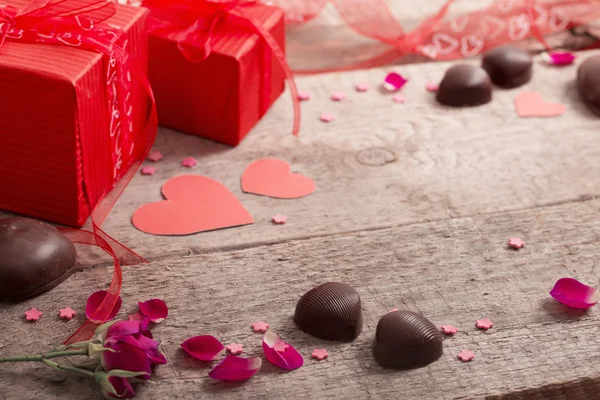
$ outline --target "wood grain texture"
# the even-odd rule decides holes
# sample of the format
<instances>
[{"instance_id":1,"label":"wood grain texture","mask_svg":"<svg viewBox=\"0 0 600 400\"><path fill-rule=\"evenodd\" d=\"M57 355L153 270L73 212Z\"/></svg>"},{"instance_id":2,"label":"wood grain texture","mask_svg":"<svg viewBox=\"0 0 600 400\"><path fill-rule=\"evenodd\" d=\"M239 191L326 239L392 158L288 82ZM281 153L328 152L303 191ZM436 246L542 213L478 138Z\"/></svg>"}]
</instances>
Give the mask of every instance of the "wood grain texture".
<instances>
[{"instance_id":1,"label":"wood grain texture","mask_svg":"<svg viewBox=\"0 0 600 400\"><path fill-rule=\"evenodd\" d=\"M156 297L164 298L170 306L170 317L153 331L161 340L170 364L156 369L156 384L139 387L139 399L282 398L394 398L401 392L404 399L477 399L514 393L510 398L563 399L595 399L597 392L586 391L586 386L597 387L596 380L600 372L598 339L600 316L596 307L588 311L569 311L548 296L548 292L559 277L572 276L589 284L598 285L599 199L471 218L459 218L349 234L341 234L231 251L221 251L127 268L125 272L124 307L122 316L135 310L135 301ZM260 355L260 335L251 332L250 323L262 319L305 356L305 367L290 373L282 373L265 361L262 372L244 384L222 384L207 378L209 365L190 361L177 346L189 336L212 333L225 343L243 342L247 356ZM2 354L9 355L36 350L60 341L83 319L80 314L72 324L57 321L56 310L68 304L80 311L86 295L95 289L108 270L102 266L84 273L77 274L48 294L19 305L2 307ZM398 372L382 370L371 357L371 346L378 319L393 307L419 312L436 324L451 324L459 328L459 334L444 341L445 353L441 360L421 370ZM291 319L296 302L305 291L326 281L342 281L355 287L363 299L364 331L354 343L338 344L312 338L295 328ZM56 373L20 364L14 370L3 364L0 368L0 383L4 399L33 399L36 394L46 399L73 398L96 398L94 384L70 377L62 384L51 383ZM22 312L33 305L47 313L34 325L23 321ZM572 380L582 381L577 397L564 397L558 388ZM314 347L326 347L331 355L325 363L309 359ZM518 252L507 248L507 237L520 236L528 244ZM455 356L462 348L474 350L475 361L462 364ZM487 333L474 328L475 320L485 317L496 323ZM551 388L528 397L530 390L547 385Z\"/></svg>"}]
</instances>

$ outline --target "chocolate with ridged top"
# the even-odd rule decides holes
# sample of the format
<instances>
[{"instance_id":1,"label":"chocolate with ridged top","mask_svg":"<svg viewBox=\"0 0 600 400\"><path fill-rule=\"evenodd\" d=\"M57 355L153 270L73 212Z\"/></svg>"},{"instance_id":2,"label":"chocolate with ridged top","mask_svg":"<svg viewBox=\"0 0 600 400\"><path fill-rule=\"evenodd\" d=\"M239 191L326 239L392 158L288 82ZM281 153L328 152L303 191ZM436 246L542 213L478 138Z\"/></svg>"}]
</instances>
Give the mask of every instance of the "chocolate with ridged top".
<instances>
[{"instance_id":1,"label":"chocolate with ridged top","mask_svg":"<svg viewBox=\"0 0 600 400\"><path fill-rule=\"evenodd\" d=\"M9 218L0 220L0 299L7 300L19 300L34 296L51 289L69 277L75 268L76 252L74 244L54 227L43 222L27 218Z\"/></svg>"},{"instance_id":2,"label":"chocolate with ridged top","mask_svg":"<svg viewBox=\"0 0 600 400\"><path fill-rule=\"evenodd\" d=\"M335 341L352 341L358 337L362 329L362 317L361 300L357 291L349 285L336 282L329 282L316 287L304 294L297 304L294 317L294 321L301 330L319 338Z\"/></svg>"},{"instance_id":3,"label":"chocolate with ridged top","mask_svg":"<svg viewBox=\"0 0 600 400\"><path fill-rule=\"evenodd\" d=\"M525 50L508 45L498 47L487 52L482 59L482 67L488 74L493 83L504 88L515 88L521 86L530 81L533 71L533 63L531 55Z\"/></svg>"},{"instance_id":4,"label":"chocolate with ridged top","mask_svg":"<svg viewBox=\"0 0 600 400\"><path fill-rule=\"evenodd\" d=\"M427 319L419 314L409 311L399 310L387 314L382 317L377 325L373 351L373 355L378 363L385 368L405 370L423 367L439 359L443 353L443 338L439 329Z\"/></svg>"},{"instance_id":5,"label":"chocolate with ridged top","mask_svg":"<svg viewBox=\"0 0 600 400\"><path fill-rule=\"evenodd\" d=\"M486 71L479 67L465 64L461 64L453 66L447 70L444 77L440 83L437 91L436 100L442 104L453 107L464 107L482 105L491 101L492 97L492 83Z\"/></svg>"},{"instance_id":6,"label":"chocolate with ridged top","mask_svg":"<svg viewBox=\"0 0 600 400\"><path fill-rule=\"evenodd\" d=\"M581 99L592 112L599 116L600 116L600 55L596 55L585 60L579 67L577 73L577 88Z\"/></svg>"}]
</instances>

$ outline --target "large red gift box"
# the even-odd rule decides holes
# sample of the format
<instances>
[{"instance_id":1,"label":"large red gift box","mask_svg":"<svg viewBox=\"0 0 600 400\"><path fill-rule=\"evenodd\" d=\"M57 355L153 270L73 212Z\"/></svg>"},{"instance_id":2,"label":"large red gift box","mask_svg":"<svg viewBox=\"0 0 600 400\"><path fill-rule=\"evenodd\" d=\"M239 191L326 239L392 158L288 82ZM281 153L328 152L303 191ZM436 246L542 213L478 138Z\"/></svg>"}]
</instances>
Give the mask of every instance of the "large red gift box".
<instances>
[{"instance_id":1,"label":"large red gift box","mask_svg":"<svg viewBox=\"0 0 600 400\"><path fill-rule=\"evenodd\" d=\"M26 42L12 39L10 30L6 39L0 46L0 208L5 210L75 227L83 225L95 206L127 172L133 162L140 158L151 144L144 128L148 118L148 98L142 82L131 78L132 71L126 72L129 80L127 93L120 93L110 72L115 66L115 59L107 58L106 54L82 48L78 38L68 34L60 36L61 43L54 44ZM147 36L145 25L147 9L122 6L102 26L112 26L122 37L128 65L137 65L142 74L146 74L147 58ZM108 107L112 94L120 96L128 115L129 128L122 129L119 109ZM30 0L0 0L6 6L22 9L29 4ZM12 30L13 37L17 39L21 32Z\"/></svg>"},{"instance_id":2,"label":"large red gift box","mask_svg":"<svg viewBox=\"0 0 600 400\"><path fill-rule=\"evenodd\" d=\"M252 26L243 22L239 16L227 14L216 22L211 32L201 32L199 36L205 35L206 45L210 47L210 52L206 58L186 55L181 50L181 31L176 27L172 29L152 29L149 23L149 78L155 95L160 125L200 136L233 146L238 144L266 112L283 91L285 75L271 48ZM250 19L269 33L283 52L285 47L284 15L281 8L255 3L243 7L244 19ZM154 9L152 5L156 1L144 1L143 5L151 10L150 22L154 19L157 25L177 25L179 21L170 21L168 16ZM215 21L208 15L206 24L211 24ZM190 22L198 17L190 15ZM173 8L178 6L174 1Z\"/></svg>"}]
</instances>

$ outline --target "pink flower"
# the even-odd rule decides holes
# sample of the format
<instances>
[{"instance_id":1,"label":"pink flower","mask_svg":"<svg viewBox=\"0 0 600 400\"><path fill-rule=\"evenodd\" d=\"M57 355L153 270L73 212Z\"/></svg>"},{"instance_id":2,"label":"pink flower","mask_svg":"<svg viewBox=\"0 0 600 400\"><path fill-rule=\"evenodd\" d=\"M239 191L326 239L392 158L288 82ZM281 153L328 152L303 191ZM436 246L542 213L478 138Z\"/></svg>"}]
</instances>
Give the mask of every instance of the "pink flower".
<instances>
[{"instance_id":1,"label":"pink flower","mask_svg":"<svg viewBox=\"0 0 600 400\"><path fill-rule=\"evenodd\" d=\"M136 372L142 372L146 374L139 376L140 379L146 380L150 379L151 373L151 362L145 350L139 345L137 340L132 336L122 335L109 338L104 342L104 349L109 349L112 351L103 351L101 355L101 362L102 366L106 371L117 370L122 370Z\"/></svg>"}]
</instances>

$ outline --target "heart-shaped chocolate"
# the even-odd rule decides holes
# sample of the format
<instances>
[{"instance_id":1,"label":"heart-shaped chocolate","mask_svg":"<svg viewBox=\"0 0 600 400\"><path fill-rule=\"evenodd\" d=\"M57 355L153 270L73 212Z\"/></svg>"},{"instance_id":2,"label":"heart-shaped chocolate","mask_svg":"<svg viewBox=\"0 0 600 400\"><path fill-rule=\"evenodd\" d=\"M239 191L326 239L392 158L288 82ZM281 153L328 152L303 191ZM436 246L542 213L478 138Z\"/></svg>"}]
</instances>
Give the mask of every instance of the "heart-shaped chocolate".
<instances>
[{"instance_id":1,"label":"heart-shaped chocolate","mask_svg":"<svg viewBox=\"0 0 600 400\"><path fill-rule=\"evenodd\" d=\"M465 64L460 64L453 66L447 70L444 77L440 83L436 98L439 103L449 106L454 107L475 106L485 104L491 101L492 97L492 84L490 78L485 70L479 67Z\"/></svg>"},{"instance_id":2,"label":"heart-shaped chocolate","mask_svg":"<svg viewBox=\"0 0 600 400\"><path fill-rule=\"evenodd\" d=\"M9 300L19 300L34 296L53 288L69 277L75 269L76 251L74 244L54 227L43 222L27 218L9 218L0 220L0 299Z\"/></svg>"},{"instance_id":3,"label":"heart-shaped chocolate","mask_svg":"<svg viewBox=\"0 0 600 400\"><path fill-rule=\"evenodd\" d=\"M377 326L373 350L373 354L377 362L384 368L399 369L411 369L423 367L439 359L443 353L443 340L440 330L430 321L419 314L409 311L399 310L384 315L380 320Z\"/></svg>"},{"instance_id":4,"label":"heart-shaped chocolate","mask_svg":"<svg viewBox=\"0 0 600 400\"><path fill-rule=\"evenodd\" d=\"M294 321L301 330L319 338L335 341L352 341L358 337L362 329L362 313L360 296L354 288L346 284L335 282L329 282L313 288L303 295L297 304L294 317Z\"/></svg>"},{"instance_id":5,"label":"heart-shaped chocolate","mask_svg":"<svg viewBox=\"0 0 600 400\"><path fill-rule=\"evenodd\" d=\"M504 88L516 88L530 81L533 70L533 64L531 55L526 51L510 45L506 45L492 49L485 54L482 59L482 67L488 74L493 83Z\"/></svg>"},{"instance_id":6,"label":"heart-shaped chocolate","mask_svg":"<svg viewBox=\"0 0 600 400\"><path fill-rule=\"evenodd\" d=\"M599 116L600 116L600 55L596 55L585 60L579 67L577 73L577 86L580 98L592 112Z\"/></svg>"}]
</instances>

